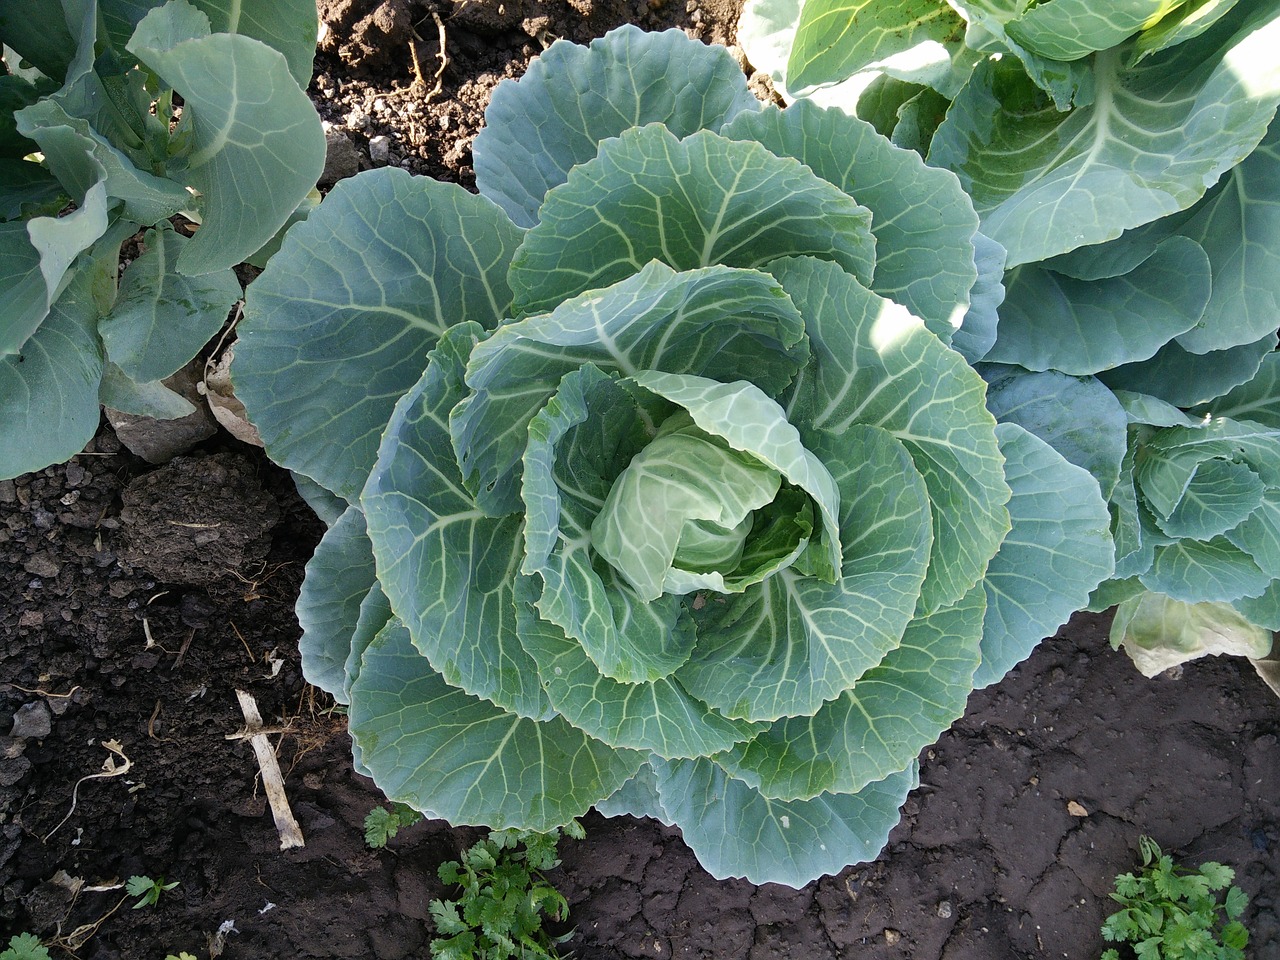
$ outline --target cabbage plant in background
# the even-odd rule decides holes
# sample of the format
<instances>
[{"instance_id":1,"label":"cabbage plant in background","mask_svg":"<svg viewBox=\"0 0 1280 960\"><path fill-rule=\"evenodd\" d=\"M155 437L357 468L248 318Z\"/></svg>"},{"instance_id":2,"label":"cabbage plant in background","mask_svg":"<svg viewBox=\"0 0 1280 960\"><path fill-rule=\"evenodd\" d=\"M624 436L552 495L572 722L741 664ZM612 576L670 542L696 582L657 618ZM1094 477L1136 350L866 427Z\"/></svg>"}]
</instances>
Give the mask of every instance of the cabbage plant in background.
<instances>
[{"instance_id":1,"label":"cabbage plant in background","mask_svg":"<svg viewBox=\"0 0 1280 960\"><path fill-rule=\"evenodd\" d=\"M479 195L389 168L344 180L287 239L248 294L232 378L272 457L347 503L309 564L298 610L307 678L348 704L356 762L393 800L454 822L545 831L589 810L648 815L676 825L710 873L798 885L878 853L916 780L916 755L961 714L971 689L1000 679L1113 572L1108 513L1096 479L1018 424L998 424L985 405L986 385L966 360L990 348L1001 268L956 177L891 144L865 122L804 103L782 111L755 101L731 56L683 36L624 27L584 48L560 41L495 94L474 149Z\"/></svg>"},{"instance_id":2,"label":"cabbage plant in background","mask_svg":"<svg viewBox=\"0 0 1280 960\"><path fill-rule=\"evenodd\" d=\"M979 368L992 384L989 406L1001 421L1018 422L1093 473L1110 501L1117 556L1115 579L1094 597L1095 610L1121 602L1113 636L1148 674L1202 653L1229 650L1264 657L1280 621L1280 442L1275 354L1280 313L1280 64L1280 2L1134 0L1102 6L1069 0L1008 3L921 0L750 0L740 33L747 54L792 93L836 103L960 178L981 218L980 232L1005 251L1004 293L996 335Z\"/></svg>"},{"instance_id":3,"label":"cabbage plant in background","mask_svg":"<svg viewBox=\"0 0 1280 960\"><path fill-rule=\"evenodd\" d=\"M66 460L83 449L98 427L100 403L133 414L169 419L192 412L192 404L160 382L185 365L220 330L242 292L232 266L265 256L271 242L313 189L324 160L324 140L318 117L304 92L311 74L318 18L313 0L172 0L163 4L130 0L5 0L0 15L5 70L0 75L0 452L0 477L11 477ZM143 231L140 253L119 276L121 244ZM179 214L201 225L192 237L174 229L170 219Z\"/></svg>"}]
</instances>

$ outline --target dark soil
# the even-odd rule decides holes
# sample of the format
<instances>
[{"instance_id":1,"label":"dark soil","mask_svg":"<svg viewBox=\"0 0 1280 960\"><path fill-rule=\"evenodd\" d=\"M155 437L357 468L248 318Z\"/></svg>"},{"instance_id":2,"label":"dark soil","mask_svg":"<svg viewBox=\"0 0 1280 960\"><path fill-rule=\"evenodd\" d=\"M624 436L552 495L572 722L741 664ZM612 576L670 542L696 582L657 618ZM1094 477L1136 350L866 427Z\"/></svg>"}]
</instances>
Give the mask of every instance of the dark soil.
<instances>
[{"instance_id":1,"label":"dark soil","mask_svg":"<svg viewBox=\"0 0 1280 960\"><path fill-rule=\"evenodd\" d=\"M0 800L0 945L25 930L83 960L158 960L184 950L203 960L220 946L225 960L428 957L428 900L445 894L435 870L480 835L428 822L401 831L384 852L365 847L361 822L382 797L352 770L343 716L301 677L292 609L305 563L322 531L282 471L224 434L164 468L129 456L106 427L88 451L67 465L0 484L0 734ZM1106 644L1106 617L1080 616L998 686L973 695L967 716L922 757L921 783L881 858L799 890L710 879L674 831L645 820L587 818L588 840L562 843L564 865L551 876L571 901L572 952L583 960L630 958L1008 960L1097 958L1113 876L1134 867L1138 836L1145 833L1192 865L1212 858L1233 866L1251 902L1245 918L1255 960L1280 958L1280 705L1245 662L1218 658L1189 664L1180 678L1145 679ZM323 116L347 139L349 167L370 165L369 139L389 137L389 163L470 184L470 143L493 85L518 73L549 38L589 39L622 22L685 27L704 39L732 40L734 10L672 0L473 0L439 7L449 61L438 92L425 103L413 66L434 86L439 34L431 7L407 0L322 2L331 30L312 91ZM251 692L272 735L306 847L282 851L243 726L235 690ZM135 873L179 883L157 905L135 910L120 885Z\"/></svg>"}]
</instances>

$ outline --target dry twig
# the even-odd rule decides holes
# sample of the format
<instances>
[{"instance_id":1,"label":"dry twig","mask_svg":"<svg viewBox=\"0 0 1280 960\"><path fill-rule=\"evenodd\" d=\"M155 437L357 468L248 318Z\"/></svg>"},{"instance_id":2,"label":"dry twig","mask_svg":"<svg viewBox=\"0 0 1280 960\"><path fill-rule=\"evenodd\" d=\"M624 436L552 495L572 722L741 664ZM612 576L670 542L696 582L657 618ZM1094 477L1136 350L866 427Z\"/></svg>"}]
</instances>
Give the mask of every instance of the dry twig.
<instances>
[{"instance_id":1,"label":"dry twig","mask_svg":"<svg viewBox=\"0 0 1280 960\"><path fill-rule=\"evenodd\" d=\"M270 731L265 728L255 699L246 691L236 690L236 695L246 722L246 727L238 733L227 735L226 739L248 739L253 747L259 766L268 800L280 839L280 849L287 849L304 846L305 842L299 825L291 812L278 762L267 735Z\"/></svg>"}]
</instances>

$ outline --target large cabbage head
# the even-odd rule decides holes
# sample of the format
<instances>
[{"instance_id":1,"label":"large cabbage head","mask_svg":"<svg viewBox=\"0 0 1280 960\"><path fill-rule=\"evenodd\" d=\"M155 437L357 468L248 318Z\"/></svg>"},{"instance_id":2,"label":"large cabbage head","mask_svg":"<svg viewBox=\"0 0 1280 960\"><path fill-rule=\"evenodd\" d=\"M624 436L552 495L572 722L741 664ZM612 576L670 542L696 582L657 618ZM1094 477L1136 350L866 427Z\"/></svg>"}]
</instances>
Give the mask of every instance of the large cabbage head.
<instances>
[{"instance_id":1,"label":"large cabbage head","mask_svg":"<svg viewBox=\"0 0 1280 960\"><path fill-rule=\"evenodd\" d=\"M985 385L955 348L990 337L1001 268L953 174L931 169L857 120L811 107L762 108L729 55L683 37L624 28L585 48L558 42L518 81L498 88L474 152L481 195L386 169L342 183L289 238L250 292L233 375L272 456L326 491L336 519L310 566L299 609L307 677L348 703L357 764L392 798L456 822L547 830L591 809L648 814L676 824L711 873L798 884L879 852L916 777L916 755L959 715L974 684L994 681L1077 608L1111 568L1107 516L1094 480L1017 426L999 427L984 406Z\"/></svg>"}]
</instances>

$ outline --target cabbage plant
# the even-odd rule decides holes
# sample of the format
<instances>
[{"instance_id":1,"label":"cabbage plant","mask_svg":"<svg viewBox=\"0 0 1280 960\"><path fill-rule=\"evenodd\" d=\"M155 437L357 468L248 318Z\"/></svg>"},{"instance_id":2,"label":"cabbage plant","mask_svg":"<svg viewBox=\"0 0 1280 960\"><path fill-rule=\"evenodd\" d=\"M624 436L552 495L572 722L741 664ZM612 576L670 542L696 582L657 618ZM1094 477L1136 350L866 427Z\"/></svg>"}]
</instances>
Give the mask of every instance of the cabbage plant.
<instances>
[{"instance_id":1,"label":"cabbage plant","mask_svg":"<svg viewBox=\"0 0 1280 960\"><path fill-rule=\"evenodd\" d=\"M100 403L133 414L173 419L193 411L192 405L161 382L185 365L222 327L242 291L233 266L265 256L275 235L305 202L324 165L324 140L318 117L304 91L311 74L318 18L313 0L168 0L6 0L0 9L4 64L0 72L0 459L0 477L11 477L69 459L85 447L98 428ZM121 276L118 271L123 243L138 234L141 248ZM173 228L178 214L200 227L192 234Z\"/></svg>"},{"instance_id":2,"label":"cabbage plant","mask_svg":"<svg viewBox=\"0 0 1280 960\"><path fill-rule=\"evenodd\" d=\"M308 566L298 612L306 677L347 704L356 764L394 800L454 822L547 831L594 807L674 822L710 873L797 885L877 854L916 780L916 756L958 717L972 688L997 680L1068 617L1113 570L1108 516L1096 479L1017 424L998 425L985 405L986 385L959 350L980 353L991 337L1000 271L957 178L892 145L865 122L804 103L783 111L755 101L731 56L673 31L654 35L627 26L585 47L559 42L495 93L473 151L480 195L388 168L345 180L297 227L249 290L232 376L270 455L345 504Z\"/></svg>"},{"instance_id":3,"label":"cabbage plant","mask_svg":"<svg viewBox=\"0 0 1280 960\"><path fill-rule=\"evenodd\" d=\"M1280 622L1280 566L1276 565L1277 436L1275 351L1280 313L1280 60L1280 2L1133 0L1100 8L1074 0L1004 3L975 0L750 0L740 32L745 49L791 93L838 104L959 177L980 216L982 233L1003 250L1005 268L998 326L980 369L991 384L988 407L1002 420L1020 423L1095 475L1110 503L1117 557L1115 578L1093 597L1094 610L1121 603L1112 635L1147 673L1210 650L1236 649L1261 657Z\"/></svg>"}]
</instances>

